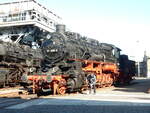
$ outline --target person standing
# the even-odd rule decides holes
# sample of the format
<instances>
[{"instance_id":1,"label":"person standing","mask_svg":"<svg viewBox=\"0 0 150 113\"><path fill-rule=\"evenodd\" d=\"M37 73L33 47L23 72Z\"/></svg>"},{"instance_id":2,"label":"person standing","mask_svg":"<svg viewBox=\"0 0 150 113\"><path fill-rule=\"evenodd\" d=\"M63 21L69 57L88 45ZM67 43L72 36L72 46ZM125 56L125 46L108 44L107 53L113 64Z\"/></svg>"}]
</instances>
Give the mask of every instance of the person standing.
<instances>
[{"instance_id":1,"label":"person standing","mask_svg":"<svg viewBox=\"0 0 150 113\"><path fill-rule=\"evenodd\" d=\"M89 88L89 93L90 95L93 89L94 93L95 95L96 93L96 75L94 73L90 73L87 77Z\"/></svg>"},{"instance_id":2,"label":"person standing","mask_svg":"<svg viewBox=\"0 0 150 113\"><path fill-rule=\"evenodd\" d=\"M28 83L28 70L26 69L22 74L21 79L21 83L20 81L21 86L22 86L26 89L27 89Z\"/></svg>"}]
</instances>

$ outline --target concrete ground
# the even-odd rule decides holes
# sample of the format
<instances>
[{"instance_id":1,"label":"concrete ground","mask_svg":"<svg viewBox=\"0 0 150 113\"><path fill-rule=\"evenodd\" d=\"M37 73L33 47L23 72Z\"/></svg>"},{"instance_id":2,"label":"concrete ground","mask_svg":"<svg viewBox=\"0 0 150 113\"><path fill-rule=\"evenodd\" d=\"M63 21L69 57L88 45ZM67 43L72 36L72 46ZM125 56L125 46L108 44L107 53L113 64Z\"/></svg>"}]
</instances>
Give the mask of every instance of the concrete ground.
<instances>
[{"instance_id":1,"label":"concrete ground","mask_svg":"<svg viewBox=\"0 0 150 113\"><path fill-rule=\"evenodd\" d=\"M38 99L32 99L26 98L22 99L18 98L0 98L0 113L25 113L29 112L34 113L84 113L82 112L91 113L150 113L150 94L147 93L147 91L150 87L150 79L138 78L131 83L131 85L119 87L113 87L97 89L97 93L95 95L93 94L88 94L88 91L84 92L84 94L73 94L69 95L67 94L64 96L51 96L53 95L47 96L43 96Z\"/></svg>"}]
</instances>

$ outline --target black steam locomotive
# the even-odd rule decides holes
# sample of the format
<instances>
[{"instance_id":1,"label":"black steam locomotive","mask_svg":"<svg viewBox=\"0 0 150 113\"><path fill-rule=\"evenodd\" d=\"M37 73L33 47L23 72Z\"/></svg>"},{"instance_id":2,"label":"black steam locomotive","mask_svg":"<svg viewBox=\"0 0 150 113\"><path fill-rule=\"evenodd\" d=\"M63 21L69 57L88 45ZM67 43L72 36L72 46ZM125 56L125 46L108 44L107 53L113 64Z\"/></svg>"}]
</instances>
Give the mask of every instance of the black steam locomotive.
<instances>
[{"instance_id":1,"label":"black steam locomotive","mask_svg":"<svg viewBox=\"0 0 150 113\"><path fill-rule=\"evenodd\" d=\"M41 72L44 72L49 74L50 75L64 75L68 77L65 77L65 78L61 76L61 78L65 79L66 83L66 86L64 83L65 88L71 92L77 89L81 89L86 79L86 75L85 71L82 70L82 68L86 67L87 64L84 62L79 61L79 60L83 60L102 62L108 62L114 64L115 64L119 63L120 49L116 47L113 45L104 43L100 43L96 40L84 37L77 33L71 32L66 32L65 29L65 25L57 25L56 28L56 32L49 34L48 39L46 39L42 42L41 46L42 52L44 59L41 66ZM40 87L41 89L46 89L51 87L52 86L48 86L47 81L43 81L43 82L41 87L38 83L36 87ZM47 80L50 81L54 81L52 80ZM39 76L42 74L38 74ZM42 85L43 84L45 84L45 86Z\"/></svg>"},{"instance_id":2,"label":"black steam locomotive","mask_svg":"<svg viewBox=\"0 0 150 113\"><path fill-rule=\"evenodd\" d=\"M44 41L41 47L43 54L44 57L43 68L47 72L49 67L51 68L57 66L63 73L63 70L68 71L71 65L69 64L71 63L67 63L67 59L78 59L87 60L100 61L107 62L118 63L118 61L120 54L120 49L116 47L113 45L105 43L100 43L96 40L84 37L77 33L71 32L66 32L65 29L65 25L57 25L56 28L56 32L50 34L50 35L49 39L45 40Z\"/></svg>"},{"instance_id":3,"label":"black steam locomotive","mask_svg":"<svg viewBox=\"0 0 150 113\"><path fill-rule=\"evenodd\" d=\"M119 81L120 79L119 84L125 84L123 83L129 84L130 82L133 78L131 77L136 76L136 70L135 61L131 60L129 60L127 55L120 55L119 62L120 66L119 64L119 70L121 75L119 79Z\"/></svg>"},{"instance_id":4,"label":"black steam locomotive","mask_svg":"<svg viewBox=\"0 0 150 113\"><path fill-rule=\"evenodd\" d=\"M41 49L33 49L26 45L22 45L13 43L11 43L0 41L0 85L1 87L5 87L5 85L13 86L20 82L20 79L23 73L27 70L33 71L36 70L41 67L41 61L43 58L42 54Z\"/></svg>"},{"instance_id":5,"label":"black steam locomotive","mask_svg":"<svg viewBox=\"0 0 150 113\"><path fill-rule=\"evenodd\" d=\"M34 76L29 77L29 79L33 81L35 80L36 82L34 88L35 88L37 93L42 92L48 89L50 90L54 90L56 88L53 88L54 84L58 84L58 93L62 94L66 91L72 92L73 91L82 89L85 84L87 73L90 72L95 73L97 77L97 87L109 86L115 83L123 83L130 82L135 74L131 69L134 65L133 61L131 66L131 60L125 59L124 60L123 55L119 55L121 50L113 45L104 43L100 43L96 40L84 37L77 33L71 32L66 32L65 30L65 26L63 25L57 25L57 27L56 32L49 34L48 38L43 41L41 45L42 52L44 59L42 62L41 67L41 71L45 73L46 74L37 74ZM129 72L128 74L125 70L128 69L133 73ZM38 75L42 77L39 79ZM129 62L127 66L126 62ZM52 77L47 77L50 75Z\"/></svg>"},{"instance_id":6,"label":"black steam locomotive","mask_svg":"<svg viewBox=\"0 0 150 113\"><path fill-rule=\"evenodd\" d=\"M36 40L36 42L39 48L33 49L31 45L23 45L11 43L7 43L2 41L0 43L0 85L19 83L20 79L24 72L28 71L29 76L25 78L32 76L31 79L36 79L35 87L38 91L41 90L43 91L47 89L53 89L53 83L57 83L59 88L60 88L59 93L63 90L73 91L77 89L81 89L85 84L87 73L85 72L92 72L96 74L99 81L98 82L99 86L104 86L105 84L110 85L116 82L120 83L123 82L131 82L132 76L136 73L132 70L135 63L127 59L120 55L121 50L113 45L105 43L100 43L96 40L84 37L77 33L71 32L65 32L65 25L57 25L56 32L50 33L42 39ZM123 71L127 69L131 71L130 72ZM126 61L130 63L126 64ZM33 75L37 75L34 78ZM107 78L104 82L104 78ZM40 78L37 76L41 76Z\"/></svg>"}]
</instances>

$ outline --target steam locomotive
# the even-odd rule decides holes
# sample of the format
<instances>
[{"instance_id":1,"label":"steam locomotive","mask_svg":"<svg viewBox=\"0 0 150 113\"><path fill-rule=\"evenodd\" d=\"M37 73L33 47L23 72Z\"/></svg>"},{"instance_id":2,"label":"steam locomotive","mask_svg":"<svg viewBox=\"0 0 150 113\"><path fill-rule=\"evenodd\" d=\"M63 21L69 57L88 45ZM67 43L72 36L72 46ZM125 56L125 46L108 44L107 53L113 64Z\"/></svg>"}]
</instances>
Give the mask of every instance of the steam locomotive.
<instances>
[{"instance_id":1,"label":"steam locomotive","mask_svg":"<svg viewBox=\"0 0 150 113\"><path fill-rule=\"evenodd\" d=\"M127 66L125 61L130 62L130 60L126 59L123 58L123 55L119 55L121 50L113 45L104 43L100 43L96 40L84 37L77 33L71 32L66 32L65 30L65 26L63 25L57 25L56 28L56 32L52 33L49 34L48 38L43 41L41 45L42 52L44 59L42 62L41 67L41 72L36 73L28 76L28 81L32 81L34 85L33 86L33 92L39 94L41 94L41 92L53 91L54 94L58 93L59 94L64 94L65 92L80 91L87 88L87 83L86 79L88 74L93 72L96 76L97 80L96 86L99 87L103 87L110 86L113 84L121 83L122 84L128 83L132 80L132 76L136 75L135 74L132 70L131 68L134 64L131 66L129 62ZM130 72L125 72L124 69L127 69L132 71Z\"/></svg>"},{"instance_id":2,"label":"steam locomotive","mask_svg":"<svg viewBox=\"0 0 150 113\"><path fill-rule=\"evenodd\" d=\"M64 69L62 68L65 68L65 72L69 70L69 67L72 68L71 66L71 62L70 64L68 67L67 63L68 64L66 60L73 59L91 60L95 61L99 61L108 62L117 63L119 58L120 53L120 49L116 47L113 45L104 43L100 43L96 40L84 37L83 38L80 34L71 32L65 32L65 26L63 25L57 25L57 30L55 33L51 33L49 39L45 40L44 41L41 47L43 52L44 60L43 64L43 68L48 71L48 68L51 67L56 67L56 66L63 72ZM66 64L66 66L63 64L63 66L62 63L64 63ZM66 70L67 68L68 70Z\"/></svg>"},{"instance_id":3,"label":"steam locomotive","mask_svg":"<svg viewBox=\"0 0 150 113\"><path fill-rule=\"evenodd\" d=\"M132 77L136 75L136 70L135 61L131 60L129 60L127 55L120 55L119 62L120 62L119 65L120 63L119 67L120 75L122 76L119 76L119 83L121 84L125 84L123 83L129 84L130 82L131 80L132 82Z\"/></svg>"},{"instance_id":4,"label":"steam locomotive","mask_svg":"<svg viewBox=\"0 0 150 113\"><path fill-rule=\"evenodd\" d=\"M0 41L0 85L2 86L20 83L24 86L32 84L32 88L34 93L40 94L44 92L50 91L54 93L63 94L66 92L81 91L88 87L87 80L87 75L90 73L94 73L97 79L96 86L101 87L112 86L110 85L121 83L121 84L130 83L130 82L135 74L135 62L128 59L126 55L120 55L120 49L114 45L105 43L101 43L96 40L84 37L77 33L65 31L65 25L56 25L56 32L50 33L38 40L32 39L37 42L31 42L26 39L21 39L31 43L26 43L18 44ZM36 43L37 47L33 49L32 43ZM28 76L23 74L27 72Z\"/></svg>"},{"instance_id":5,"label":"steam locomotive","mask_svg":"<svg viewBox=\"0 0 150 113\"><path fill-rule=\"evenodd\" d=\"M37 70L39 67L40 69L41 61L43 58L42 54L41 49L32 49L28 46L26 45L22 45L13 43L5 42L1 40L0 43L0 87L10 86L14 86L19 83L22 75L27 69L32 70Z\"/></svg>"}]
</instances>

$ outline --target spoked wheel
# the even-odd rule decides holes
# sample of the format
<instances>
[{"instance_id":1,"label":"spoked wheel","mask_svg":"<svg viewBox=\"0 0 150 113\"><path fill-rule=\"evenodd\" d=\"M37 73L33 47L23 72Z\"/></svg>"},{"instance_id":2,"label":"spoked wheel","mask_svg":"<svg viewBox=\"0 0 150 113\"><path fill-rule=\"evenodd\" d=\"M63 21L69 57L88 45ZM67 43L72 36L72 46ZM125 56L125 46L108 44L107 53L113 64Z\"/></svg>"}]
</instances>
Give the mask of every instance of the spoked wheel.
<instances>
[{"instance_id":1,"label":"spoked wheel","mask_svg":"<svg viewBox=\"0 0 150 113\"><path fill-rule=\"evenodd\" d=\"M58 88L58 94L62 95L66 93L66 88L63 86L62 86Z\"/></svg>"},{"instance_id":2,"label":"spoked wheel","mask_svg":"<svg viewBox=\"0 0 150 113\"><path fill-rule=\"evenodd\" d=\"M107 86L107 87L111 87L112 85L112 83L108 83Z\"/></svg>"}]
</instances>

